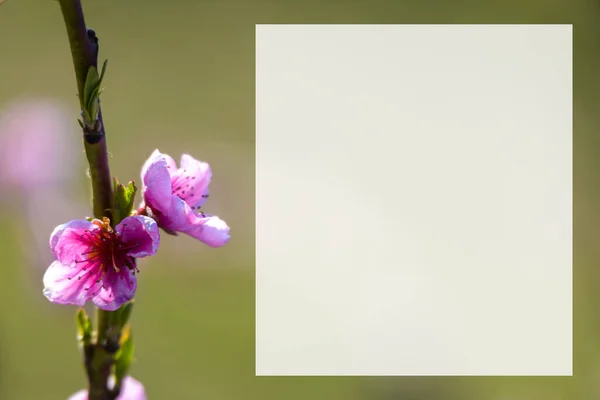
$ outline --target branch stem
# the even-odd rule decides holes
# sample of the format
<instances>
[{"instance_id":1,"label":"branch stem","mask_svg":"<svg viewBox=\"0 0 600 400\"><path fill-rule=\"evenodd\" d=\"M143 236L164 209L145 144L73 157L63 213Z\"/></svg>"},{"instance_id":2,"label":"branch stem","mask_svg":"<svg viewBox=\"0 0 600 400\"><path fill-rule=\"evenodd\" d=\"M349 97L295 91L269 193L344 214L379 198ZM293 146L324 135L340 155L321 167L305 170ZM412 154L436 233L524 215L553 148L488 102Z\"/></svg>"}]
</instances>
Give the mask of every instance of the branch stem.
<instances>
[{"instance_id":1,"label":"branch stem","mask_svg":"<svg viewBox=\"0 0 600 400\"><path fill-rule=\"evenodd\" d=\"M84 145L90 173L92 189L93 214L97 218L112 217L113 201L112 182L109 167L105 130L101 111L98 112L98 122L93 131L84 126L83 133ZM84 88L89 67L97 67L98 48L97 39L93 30L87 29L80 0L59 0L69 40L76 78L81 109L83 110ZM108 380L115 361L114 356L116 350L113 343L109 343L107 336L111 328L111 312L97 309L97 331L96 340L84 349L84 363L89 381L88 400L114 400L118 394L108 389Z\"/></svg>"},{"instance_id":2,"label":"branch stem","mask_svg":"<svg viewBox=\"0 0 600 400\"><path fill-rule=\"evenodd\" d=\"M97 68L98 44L93 30L87 30L80 0L59 0L67 31L73 60L81 109L83 109L84 87L88 71L91 66ZM94 131L84 128L83 136L87 160L88 160L92 185L92 194L94 217L99 218L105 216L111 218L112 202L112 182L109 167L105 130L101 110L98 116L98 129Z\"/></svg>"}]
</instances>

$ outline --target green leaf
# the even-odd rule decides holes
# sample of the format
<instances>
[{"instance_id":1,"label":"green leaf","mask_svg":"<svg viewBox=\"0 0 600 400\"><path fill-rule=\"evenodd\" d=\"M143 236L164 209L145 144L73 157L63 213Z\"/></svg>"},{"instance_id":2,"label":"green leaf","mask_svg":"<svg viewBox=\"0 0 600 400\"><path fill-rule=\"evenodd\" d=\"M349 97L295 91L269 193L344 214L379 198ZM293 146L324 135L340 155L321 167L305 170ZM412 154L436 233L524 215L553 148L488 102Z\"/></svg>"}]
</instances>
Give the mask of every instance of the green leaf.
<instances>
[{"instance_id":1,"label":"green leaf","mask_svg":"<svg viewBox=\"0 0 600 400\"><path fill-rule=\"evenodd\" d=\"M115 226L122 220L133 213L135 196L137 189L133 181L130 181L127 186L120 184L116 178L114 178L114 199L115 209L113 214L114 224Z\"/></svg>"},{"instance_id":2,"label":"green leaf","mask_svg":"<svg viewBox=\"0 0 600 400\"><path fill-rule=\"evenodd\" d=\"M103 90L102 85L107 66L108 60L105 60L102 67L100 75L94 88L91 94L90 102L90 110L95 119L97 117L99 109L99 102L100 104L99 97Z\"/></svg>"},{"instance_id":3,"label":"green leaf","mask_svg":"<svg viewBox=\"0 0 600 400\"><path fill-rule=\"evenodd\" d=\"M108 328L106 334L107 341L114 344L117 348L121 340L124 331L131 314L134 303L134 299L122 305L119 309L109 313L109 321Z\"/></svg>"},{"instance_id":4,"label":"green leaf","mask_svg":"<svg viewBox=\"0 0 600 400\"><path fill-rule=\"evenodd\" d=\"M119 209L117 198L118 198L117 193L119 186L121 186L117 178L113 176L113 201L114 207L112 215L113 225L116 226L122 219L120 213L120 207Z\"/></svg>"},{"instance_id":5,"label":"green leaf","mask_svg":"<svg viewBox=\"0 0 600 400\"><path fill-rule=\"evenodd\" d=\"M111 325L114 326L120 336L122 331L127 324L131 314L134 304L134 300L125 303L118 309L111 313Z\"/></svg>"},{"instance_id":6,"label":"green leaf","mask_svg":"<svg viewBox=\"0 0 600 400\"><path fill-rule=\"evenodd\" d=\"M99 103L96 93L91 95L95 97L94 98L87 107L89 118L90 123L94 124L98 116L99 108Z\"/></svg>"},{"instance_id":7,"label":"green leaf","mask_svg":"<svg viewBox=\"0 0 600 400\"><path fill-rule=\"evenodd\" d=\"M134 305L134 300L131 300L123 305L119 310L118 320L116 321L123 329L127 324L129 319Z\"/></svg>"},{"instance_id":8,"label":"green leaf","mask_svg":"<svg viewBox=\"0 0 600 400\"><path fill-rule=\"evenodd\" d=\"M108 65L108 60L106 59L103 64L101 71L100 77L99 80L99 84L101 84L103 80L106 71L107 63Z\"/></svg>"},{"instance_id":9,"label":"green leaf","mask_svg":"<svg viewBox=\"0 0 600 400\"><path fill-rule=\"evenodd\" d=\"M88 70L84 86L84 90L82 102L83 112L86 124L93 126L98 116L100 105L99 97L103 89L101 86L106 70L108 60L104 61L100 76L96 67L91 66Z\"/></svg>"},{"instance_id":10,"label":"green leaf","mask_svg":"<svg viewBox=\"0 0 600 400\"><path fill-rule=\"evenodd\" d=\"M118 386L122 379L126 376L130 366L133 360L134 348L134 343L133 338L131 334L131 329L129 325L125 327L121 338L119 351L115 354L115 377Z\"/></svg>"},{"instance_id":11,"label":"green leaf","mask_svg":"<svg viewBox=\"0 0 600 400\"><path fill-rule=\"evenodd\" d=\"M84 109L89 112L89 106L93 100L92 94L96 89L99 83L99 77L97 69L94 66L89 67L84 86L83 101Z\"/></svg>"},{"instance_id":12,"label":"green leaf","mask_svg":"<svg viewBox=\"0 0 600 400\"><path fill-rule=\"evenodd\" d=\"M76 322L78 334L78 339L85 345L89 345L91 341L92 333L92 324L90 319L84 309L80 308L77 312L76 317Z\"/></svg>"}]
</instances>

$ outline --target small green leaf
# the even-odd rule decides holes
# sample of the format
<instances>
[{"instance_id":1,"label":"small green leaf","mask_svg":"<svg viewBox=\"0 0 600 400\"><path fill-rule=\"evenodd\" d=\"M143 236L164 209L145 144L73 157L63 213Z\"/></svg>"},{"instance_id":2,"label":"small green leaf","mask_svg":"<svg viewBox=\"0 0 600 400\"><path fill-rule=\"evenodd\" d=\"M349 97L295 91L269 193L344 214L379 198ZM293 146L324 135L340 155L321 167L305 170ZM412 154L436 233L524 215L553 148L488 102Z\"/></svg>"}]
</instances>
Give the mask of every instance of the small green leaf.
<instances>
[{"instance_id":1,"label":"small green leaf","mask_svg":"<svg viewBox=\"0 0 600 400\"><path fill-rule=\"evenodd\" d=\"M130 216L134 208L134 202L137 189L133 181L130 181L127 186L120 184L116 178L114 180L114 199L115 209L113 216L115 226L122 220L127 217Z\"/></svg>"},{"instance_id":2,"label":"small green leaf","mask_svg":"<svg viewBox=\"0 0 600 400\"><path fill-rule=\"evenodd\" d=\"M87 106L87 107L90 123L94 124L98 116L99 108L99 102L97 97L96 94L91 95L94 96L92 101Z\"/></svg>"},{"instance_id":3,"label":"small green leaf","mask_svg":"<svg viewBox=\"0 0 600 400\"><path fill-rule=\"evenodd\" d=\"M115 377L118 386L121 381L126 375L133 360L134 348L134 343L133 338L131 334L131 329L129 325L125 327L125 328L121 337L120 348L115 356Z\"/></svg>"},{"instance_id":4,"label":"small green leaf","mask_svg":"<svg viewBox=\"0 0 600 400\"><path fill-rule=\"evenodd\" d=\"M84 86L83 100L84 110L89 111L89 106L93 100L92 94L96 89L99 83L99 76L96 68L92 66L89 67Z\"/></svg>"},{"instance_id":5,"label":"small green leaf","mask_svg":"<svg viewBox=\"0 0 600 400\"><path fill-rule=\"evenodd\" d=\"M134 300L131 300L123 305L119 310L119 313L118 322L122 328L124 328L128 322L129 319L134 305Z\"/></svg>"},{"instance_id":6,"label":"small green leaf","mask_svg":"<svg viewBox=\"0 0 600 400\"><path fill-rule=\"evenodd\" d=\"M99 110L99 106L100 102L99 97L103 90L102 85L107 66L108 60L105 60L102 67L101 72L96 85L94 89L91 94L90 103L90 111L95 118L97 117Z\"/></svg>"},{"instance_id":7,"label":"small green leaf","mask_svg":"<svg viewBox=\"0 0 600 400\"><path fill-rule=\"evenodd\" d=\"M120 214L120 210L118 201L118 197L117 193L121 185L116 177L113 177L113 199L114 207L112 215L113 219L113 225L116 226L122 219Z\"/></svg>"},{"instance_id":8,"label":"small green leaf","mask_svg":"<svg viewBox=\"0 0 600 400\"><path fill-rule=\"evenodd\" d=\"M82 113L83 121L84 125L89 126L87 125L91 126L92 124L92 119L91 115L87 110L83 110Z\"/></svg>"},{"instance_id":9,"label":"small green leaf","mask_svg":"<svg viewBox=\"0 0 600 400\"><path fill-rule=\"evenodd\" d=\"M85 345L89 345L91 341L92 333L92 324L90 319L84 309L80 308L76 315L76 322L78 334L78 339Z\"/></svg>"},{"instance_id":10,"label":"small green leaf","mask_svg":"<svg viewBox=\"0 0 600 400\"><path fill-rule=\"evenodd\" d=\"M106 59L103 64L101 71L100 77L99 80L99 84L101 84L103 80L106 71L107 63L108 65L108 60Z\"/></svg>"},{"instance_id":11,"label":"small green leaf","mask_svg":"<svg viewBox=\"0 0 600 400\"><path fill-rule=\"evenodd\" d=\"M134 300L125 303L118 309L111 313L111 326L115 327L115 332L118 333L118 337L121 335L122 331L127 324L131 314L134 304Z\"/></svg>"},{"instance_id":12,"label":"small green leaf","mask_svg":"<svg viewBox=\"0 0 600 400\"><path fill-rule=\"evenodd\" d=\"M93 126L98 116L100 105L99 97L103 89L101 86L106 70L108 60L105 60L100 75L98 75L98 71L96 67L89 67L84 86L83 100L81 98L81 102L83 110L84 121L88 126Z\"/></svg>"}]
</instances>

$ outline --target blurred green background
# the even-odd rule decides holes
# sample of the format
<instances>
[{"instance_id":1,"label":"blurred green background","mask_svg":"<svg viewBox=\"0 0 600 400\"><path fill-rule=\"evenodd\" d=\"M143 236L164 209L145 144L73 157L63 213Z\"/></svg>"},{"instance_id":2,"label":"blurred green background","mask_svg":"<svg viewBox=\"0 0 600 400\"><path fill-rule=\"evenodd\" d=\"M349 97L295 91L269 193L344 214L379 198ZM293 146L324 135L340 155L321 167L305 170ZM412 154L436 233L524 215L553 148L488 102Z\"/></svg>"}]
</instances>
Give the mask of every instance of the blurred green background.
<instances>
[{"instance_id":1,"label":"blurred green background","mask_svg":"<svg viewBox=\"0 0 600 400\"><path fill-rule=\"evenodd\" d=\"M139 180L140 165L156 147L176 158L184 151L212 164L213 180L207 211L221 216L231 226L232 241L221 249L211 249L187 237L176 238L165 235L158 256L140 262L139 286L133 321L137 360L130 374L143 382L151 399L381 399L572 400L600 398L600 331L598 278L600 211L598 203L600 168L600 137L597 130L600 120L600 0L514 0L276 1L196 1L86 0L84 4L88 26L95 29L100 39L100 59L110 59L102 102L113 174L121 180ZM413 377L387 378L325 377L274 378L254 377L254 25L258 23L574 23L574 377ZM0 207L0 399L64 399L86 384L75 339L74 308L51 305L43 296L41 278L46 265L29 265L23 252L24 221L16 200ZM71 113L74 126L78 111L74 71L58 2L50 0L8 0L0 6L0 108L23 96L60 99ZM77 158L80 184L73 198L83 203L89 200L82 146ZM38 212L50 215L54 211L41 201ZM81 143L78 133L71 140Z\"/></svg>"}]
</instances>

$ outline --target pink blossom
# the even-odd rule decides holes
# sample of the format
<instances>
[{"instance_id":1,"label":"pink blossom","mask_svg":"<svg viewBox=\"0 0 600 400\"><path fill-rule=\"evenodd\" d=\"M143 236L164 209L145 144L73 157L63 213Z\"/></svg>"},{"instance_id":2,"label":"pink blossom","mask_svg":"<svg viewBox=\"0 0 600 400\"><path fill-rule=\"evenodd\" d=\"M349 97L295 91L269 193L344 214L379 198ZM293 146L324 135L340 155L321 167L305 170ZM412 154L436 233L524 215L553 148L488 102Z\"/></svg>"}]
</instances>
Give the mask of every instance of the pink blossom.
<instances>
[{"instance_id":1,"label":"pink blossom","mask_svg":"<svg viewBox=\"0 0 600 400\"><path fill-rule=\"evenodd\" d=\"M75 200L78 194L75 187L76 180L72 179L79 169L78 165L83 156L72 121L61 104L50 99L38 98L26 98L13 101L0 110L0 202L3 209L15 213L22 213L26 229L19 229L18 233L22 236L23 256L31 265L37 268L46 267L52 261L48 246L47 232L52 230L65 216L82 207L81 203ZM52 212L40 212L41 208ZM85 206L82 212L88 211Z\"/></svg>"},{"instance_id":2,"label":"pink blossom","mask_svg":"<svg viewBox=\"0 0 600 400\"><path fill-rule=\"evenodd\" d=\"M0 182L12 185L21 189L30 191L41 185L53 185L59 182L63 182L72 176L74 161L78 160L78 153L74 145L76 141L72 136L74 131L70 128L71 124L62 107L54 102L40 99L36 100L31 99L16 102L0 112Z\"/></svg>"},{"instance_id":3,"label":"pink blossom","mask_svg":"<svg viewBox=\"0 0 600 400\"><path fill-rule=\"evenodd\" d=\"M140 382L135 379L128 376L123 379L120 395L115 400L147 400L146 393L144 387ZM71 396L68 400L88 400L88 390L82 389Z\"/></svg>"},{"instance_id":4,"label":"pink blossom","mask_svg":"<svg viewBox=\"0 0 600 400\"><path fill-rule=\"evenodd\" d=\"M182 232L199 240L212 247L220 247L230 240L228 225L218 217L201 212L197 213L209 196L209 185L212 174L208 164L197 160L186 154L182 155L179 169L170 156L155 150L142 167L142 177L144 202L141 207L148 208L151 214L157 221L160 227L169 232Z\"/></svg>"},{"instance_id":5,"label":"pink blossom","mask_svg":"<svg viewBox=\"0 0 600 400\"><path fill-rule=\"evenodd\" d=\"M113 231L107 218L101 221L74 220L55 228L50 237L50 246L56 260L50 265L44 276L44 295L53 303L83 306L86 301L90 300L101 309L112 311L117 309L124 303L134 297L136 289L136 258L155 255L160 241L158 227L155 221L145 216L126 217Z\"/></svg>"}]
</instances>

